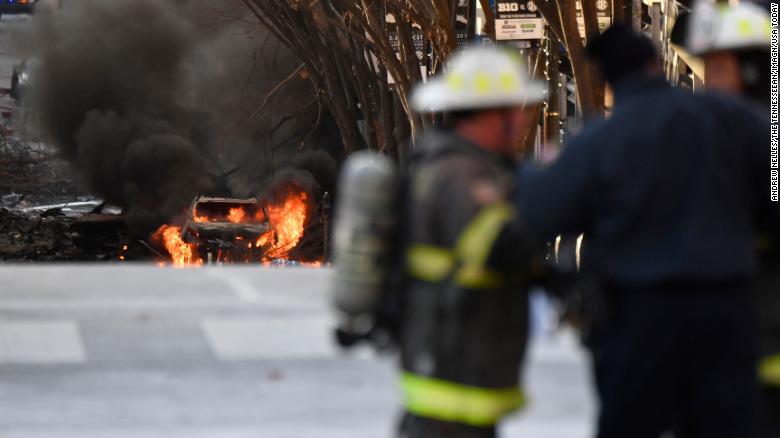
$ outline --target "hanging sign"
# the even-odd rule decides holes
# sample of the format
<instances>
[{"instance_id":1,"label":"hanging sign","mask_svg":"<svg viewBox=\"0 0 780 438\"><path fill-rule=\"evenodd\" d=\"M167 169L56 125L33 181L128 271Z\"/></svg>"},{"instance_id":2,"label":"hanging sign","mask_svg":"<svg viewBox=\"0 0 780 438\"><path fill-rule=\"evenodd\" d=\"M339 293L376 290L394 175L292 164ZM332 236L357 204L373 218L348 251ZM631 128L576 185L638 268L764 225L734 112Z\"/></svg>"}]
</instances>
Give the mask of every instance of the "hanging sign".
<instances>
[{"instance_id":1,"label":"hanging sign","mask_svg":"<svg viewBox=\"0 0 780 438\"><path fill-rule=\"evenodd\" d=\"M496 40L501 41L523 41L527 47L531 47L533 41L538 41L543 39L545 22L540 12L536 6L533 0L497 0L496 5L496 21L495 25L496 33Z\"/></svg>"}]
</instances>

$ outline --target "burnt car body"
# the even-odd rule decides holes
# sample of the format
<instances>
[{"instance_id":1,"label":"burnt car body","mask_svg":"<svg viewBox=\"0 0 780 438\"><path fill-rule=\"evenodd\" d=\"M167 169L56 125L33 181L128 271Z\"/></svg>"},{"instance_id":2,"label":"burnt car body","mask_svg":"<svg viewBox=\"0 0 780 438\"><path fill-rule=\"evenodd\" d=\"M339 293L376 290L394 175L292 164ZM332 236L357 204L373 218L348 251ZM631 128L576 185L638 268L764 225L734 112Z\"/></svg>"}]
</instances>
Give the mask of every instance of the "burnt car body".
<instances>
[{"instance_id":1,"label":"burnt car body","mask_svg":"<svg viewBox=\"0 0 780 438\"><path fill-rule=\"evenodd\" d=\"M250 261L262 258L262 248L257 248L256 243L259 238L271 230L267 213L259 201L255 198L247 199L238 199L203 197L198 197L193 202L189 210L187 219L181 231L182 238L185 242L197 244L199 256L208 263L218 262L223 260L238 261ZM233 214L240 211L240 215Z\"/></svg>"}]
</instances>

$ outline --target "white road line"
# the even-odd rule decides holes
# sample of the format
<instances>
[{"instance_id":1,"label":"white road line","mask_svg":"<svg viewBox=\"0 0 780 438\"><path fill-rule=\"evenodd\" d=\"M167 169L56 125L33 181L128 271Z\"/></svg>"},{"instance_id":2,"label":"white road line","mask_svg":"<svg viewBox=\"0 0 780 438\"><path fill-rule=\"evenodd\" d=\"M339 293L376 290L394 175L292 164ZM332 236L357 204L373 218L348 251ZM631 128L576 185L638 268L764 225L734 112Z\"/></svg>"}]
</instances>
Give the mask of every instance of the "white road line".
<instances>
[{"instance_id":1,"label":"white road line","mask_svg":"<svg viewBox=\"0 0 780 438\"><path fill-rule=\"evenodd\" d=\"M216 357L223 361L332 358L339 354L332 339L333 320L326 316L301 319L245 319L207 318L201 324L203 333Z\"/></svg>"},{"instance_id":2,"label":"white road line","mask_svg":"<svg viewBox=\"0 0 780 438\"><path fill-rule=\"evenodd\" d=\"M236 275L230 275L221 270L217 269L206 268L205 272L210 276L218 279L228 284L241 301L249 303L256 303L260 300L260 296L257 290L248 282Z\"/></svg>"},{"instance_id":3,"label":"white road line","mask_svg":"<svg viewBox=\"0 0 780 438\"><path fill-rule=\"evenodd\" d=\"M59 313L67 311L94 310L122 310L133 311L163 309L191 309L208 308L206 309L240 307L244 305L232 299L187 299L186 297L177 299L162 299L152 300L117 298L110 301L94 299L75 298L71 299L64 298L60 299L49 298L31 299L5 299L0 297L0 314L7 312L32 311L53 311Z\"/></svg>"},{"instance_id":4,"label":"white road line","mask_svg":"<svg viewBox=\"0 0 780 438\"><path fill-rule=\"evenodd\" d=\"M0 363L9 364L53 364L84 363L88 358L82 340L78 324L73 321L45 321L35 320L33 321L0 321Z\"/></svg>"},{"instance_id":5,"label":"white road line","mask_svg":"<svg viewBox=\"0 0 780 438\"><path fill-rule=\"evenodd\" d=\"M141 311L150 311L167 309L180 310L209 310L255 308L270 311L280 311L302 313L321 312L325 307L318 302L301 302L295 306L261 302L251 303L236 300L231 296L229 300L223 299L190 299L183 297L178 299L144 300L120 298L109 301L90 300L77 298L72 300L66 299L15 299L11 300L0 298L0 315L10 312L44 311L57 313L92 310Z\"/></svg>"}]
</instances>

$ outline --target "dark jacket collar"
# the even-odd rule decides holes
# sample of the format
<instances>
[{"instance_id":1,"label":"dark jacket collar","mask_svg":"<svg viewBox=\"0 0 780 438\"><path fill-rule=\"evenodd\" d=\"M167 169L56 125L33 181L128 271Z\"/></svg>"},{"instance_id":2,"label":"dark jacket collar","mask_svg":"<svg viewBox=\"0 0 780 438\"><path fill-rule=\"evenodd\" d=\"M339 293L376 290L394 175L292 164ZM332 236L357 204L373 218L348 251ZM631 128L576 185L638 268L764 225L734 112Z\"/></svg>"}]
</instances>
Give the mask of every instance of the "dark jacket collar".
<instances>
[{"instance_id":1,"label":"dark jacket collar","mask_svg":"<svg viewBox=\"0 0 780 438\"><path fill-rule=\"evenodd\" d=\"M418 149L414 155L424 159L428 158L437 157L452 152L468 154L493 162L501 166L513 167L512 160L508 158L477 146L450 130L432 129L424 134L421 140L418 144Z\"/></svg>"},{"instance_id":2,"label":"dark jacket collar","mask_svg":"<svg viewBox=\"0 0 780 438\"><path fill-rule=\"evenodd\" d=\"M615 101L615 105L618 106L636 97L647 93L672 87L661 73L658 75L644 75L626 79L620 82L614 87Z\"/></svg>"}]
</instances>

